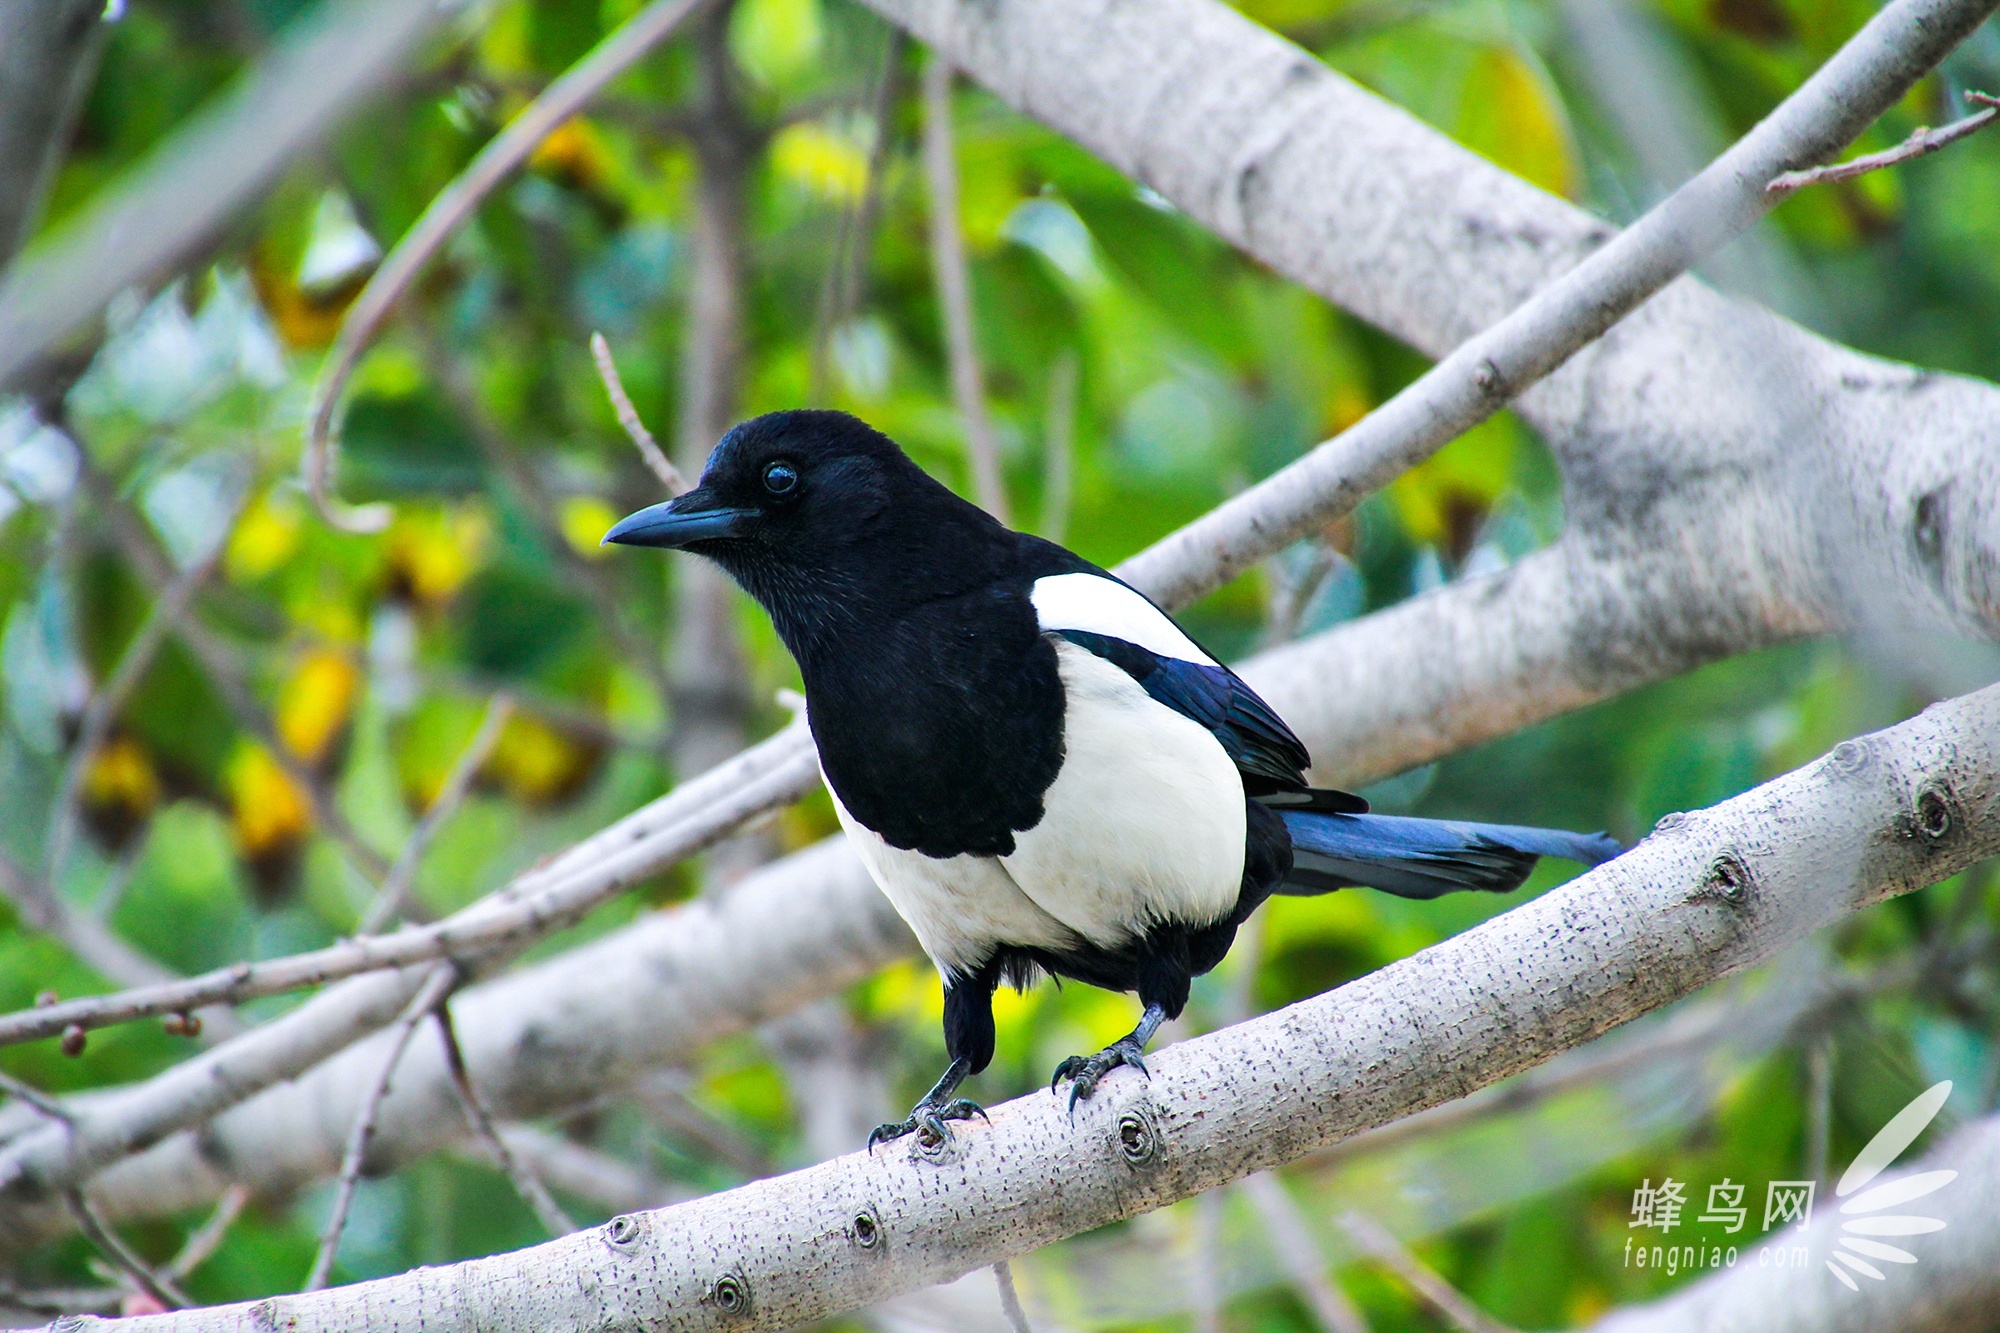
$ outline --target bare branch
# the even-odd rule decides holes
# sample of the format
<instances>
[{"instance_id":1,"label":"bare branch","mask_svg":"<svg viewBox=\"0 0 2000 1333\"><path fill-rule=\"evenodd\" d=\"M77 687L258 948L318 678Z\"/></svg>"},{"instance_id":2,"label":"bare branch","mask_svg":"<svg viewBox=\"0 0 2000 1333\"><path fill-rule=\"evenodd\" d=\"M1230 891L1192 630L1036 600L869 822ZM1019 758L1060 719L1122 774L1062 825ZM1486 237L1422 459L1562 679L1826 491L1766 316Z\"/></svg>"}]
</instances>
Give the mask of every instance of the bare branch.
<instances>
[{"instance_id":1,"label":"bare branch","mask_svg":"<svg viewBox=\"0 0 2000 1333\"><path fill-rule=\"evenodd\" d=\"M19 252L39 220L46 195L96 67L106 25L102 0L63 0L59 2L0 6L0 141L0 270Z\"/></svg>"},{"instance_id":2,"label":"bare branch","mask_svg":"<svg viewBox=\"0 0 2000 1333\"><path fill-rule=\"evenodd\" d=\"M118 713L145 674L164 640L180 626L195 596L219 563L241 504L237 504L218 525L215 542L203 556L176 575L161 590L106 681L88 703L59 784L50 817L43 876L53 892L58 888L75 832L84 777L90 763L107 740Z\"/></svg>"},{"instance_id":3,"label":"bare branch","mask_svg":"<svg viewBox=\"0 0 2000 1333\"><path fill-rule=\"evenodd\" d=\"M670 496L677 495L688 488L688 483L662 450L644 423L624 388L608 343L600 332L592 332L590 343L593 358L617 418L637 448L644 462Z\"/></svg>"},{"instance_id":4,"label":"bare branch","mask_svg":"<svg viewBox=\"0 0 2000 1333\"><path fill-rule=\"evenodd\" d=\"M1864 907L1951 875L2000 849L2000 686L1951 701L1706 811L1691 814L1617 859L1477 927L1338 989L1256 1020L1167 1047L1153 1061L1153 1078L1114 1078L1072 1119L1045 1093L994 1108L993 1118L942 1151L855 1155L664 1211L621 1218L602 1230L454 1268L424 1269L327 1293L159 1317L132 1330L247 1330L276 1320L304 1332L346 1326L364 1306L374 1332L680 1322L697 1329L778 1330L861 1306L1186 1197L1479 1087L1755 962ZM857 1246L851 1223L865 1212L886 1245ZM1047 1206L1059 1182L1063 1207Z\"/></svg>"},{"instance_id":5,"label":"bare branch","mask_svg":"<svg viewBox=\"0 0 2000 1333\"><path fill-rule=\"evenodd\" d=\"M945 56L934 51L923 73L924 156L929 187L930 238L933 269L947 349L952 391L963 425L976 496L982 508L1004 523L1009 522L1005 487L998 456L998 446L987 405L974 326L969 272L959 216L959 193L952 111L953 67Z\"/></svg>"},{"instance_id":6,"label":"bare branch","mask_svg":"<svg viewBox=\"0 0 2000 1333\"><path fill-rule=\"evenodd\" d=\"M126 288L147 286L200 250L225 223L303 152L390 81L447 12L442 6L397 0L353 0L315 10L287 31L269 54L167 141L84 215L17 263L0 284L0 388L7 387Z\"/></svg>"},{"instance_id":7,"label":"bare branch","mask_svg":"<svg viewBox=\"0 0 2000 1333\"><path fill-rule=\"evenodd\" d=\"M632 831L605 830L618 851L570 872L570 857L522 878L437 924L352 940L314 951L258 963L240 963L191 978L110 996L82 998L0 1017L0 1046L55 1035L72 1024L89 1028L312 986L369 971L407 967L451 955L474 956L498 945L524 943L568 923L670 861L698 850L745 820L795 798L817 781L817 770L802 719L725 766L679 788Z\"/></svg>"},{"instance_id":8,"label":"bare branch","mask_svg":"<svg viewBox=\"0 0 2000 1333\"><path fill-rule=\"evenodd\" d=\"M1017 1292L1011 1265L1007 1260L1003 1259L992 1265L1002 1309L1014 1333L1032 1333L1032 1329Z\"/></svg>"},{"instance_id":9,"label":"bare branch","mask_svg":"<svg viewBox=\"0 0 2000 1333\"><path fill-rule=\"evenodd\" d=\"M1350 1209L1339 1217L1340 1226L1361 1249L1393 1272L1424 1302L1460 1333L1510 1333L1507 1327L1489 1317L1419 1259L1390 1232L1365 1214Z\"/></svg>"},{"instance_id":10,"label":"bare branch","mask_svg":"<svg viewBox=\"0 0 2000 1333\"><path fill-rule=\"evenodd\" d=\"M1305 1299L1324 1333L1368 1333L1368 1324L1358 1308L1330 1275L1331 1264L1312 1234L1310 1225L1277 1175L1263 1171L1238 1181L1234 1188L1246 1197L1257 1211L1293 1285Z\"/></svg>"},{"instance_id":11,"label":"bare branch","mask_svg":"<svg viewBox=\"0 0 2000 1333\"><path fill-rule=\"evenodd\" d=\"M87 1198L77 1189L63 1191L62 1197L78 1228L113 1264L139 1287L169 1309L185 1309L193 1303L172 1279L152 1269L97 1213Z\"/></svg>"},{"instance_id":12,"label":"bare branch","mask_svg":"<svg viewBox=\"0 0 2000 1333\"><path fill-rule=\"evenodd\" d=\"M369 936L404 910L405 899L420 860L441 827L458 811L481 767L486 762L514 710L513 699L505 693L496 693L490 700L479 725L431 803L384 876L375 899L364 912L355 933Z\"/></svg>"},{"instance_id":13,"label":"bare branch","mask_svg":"<svg viewBox=\"0 0 2000 1333\"><path fill-rule=\"evenodd\" d=\"M237 1185L225 1190L203 1225L188 1236L181 1250L165 1270L169 1277L182 1282L200 1268L220 1245L252 1196L247 1188Z\"/></svg>"},{"instance_id":14,"label":"bare branch","mask_svg":"<svg viewBox=\"0 0 2000 1333\"><path fill-rule=\"evenodd\" d=\"M513 1152L506 1138L498 1132L489 1111L472 1083L446 996L433 1007L432 1015L438 1028L451 1081L468 1124L476 1138L485 1144L520 1196L552 1236L568 1235L578 1227L555 1201L534 1171Z\"/></svg>"},{"instance_id":15,"label":"bare branch","mask_svg":"<svg viewBox=\"0 0 2000 1333\"><path fill-rule=\"evenodd\" d=\"M392 1027L389 1049L365 1095L351 1128L338 1179L338 1190L314 1262L302 1290L309 1292L323 1289L329 1276L358 1186L383 1096L417 1026L447 1000L462 978L457 965L448 962L438 965Z\"/></svg>"},{"instance_id":16,"label":"bare branch","mask_svg":"<svg viewBox=\"0 0 2000 1333\"><path fill-rule=\"evenodd\" d=\"M1782 199L1809 185L1847 180L1925 156L1974 133L2000 117L2000 100L1982 92L1968 91L1965 100L1988 108L1937 129L1920 127L1895 148L1861 156L1842 163L1783 173L1765 185L1766 194L1774 199Z\"/></svg>"},{"instance_id":17,"label":"bare branch","mask_svg":"<svg viewBox=\"0 0 2000 1333\"><path fill-rule=\"evenodd\" d=\"M71 1123L71 1114L58 1100L26 1083L0 1070L0 1092L17 1099L49 1119L65 1124Z\"/></svg>"},{"instance_id":18,"label":"bare branch","mask_svg":"<svg viewBox=\"0 0 2000 1333\"><path fill-rule=\"evenodd\" d=\"M1045 539L1062 542L1069 522L1074 485L1074 442L1081 361L1073 349L1066 349L1057 359L1051 373L1044 427L1044 484L1039 528Z\"/></svg>"},{"instance_id":19,"label":"bare branch","mask_svg":"<svg viewBox=\"0 0 2000 1333\"><path fill-rule=\"evenodd\" d=\"M654 0L591 49L485 145L471 163L431 201L417 221L389 253L349 309L324 360L308 411L304 468L308 491L323 516L336 527L349 532L378 532L389 518L385 505L350 507L340 503L331 493L332 466L337 444L334 419L341 393L363 351L431 257L494 188L509 176L549 134L579 111L594 95L672 33L701 0Z\"/></svg>"}]
</instances>

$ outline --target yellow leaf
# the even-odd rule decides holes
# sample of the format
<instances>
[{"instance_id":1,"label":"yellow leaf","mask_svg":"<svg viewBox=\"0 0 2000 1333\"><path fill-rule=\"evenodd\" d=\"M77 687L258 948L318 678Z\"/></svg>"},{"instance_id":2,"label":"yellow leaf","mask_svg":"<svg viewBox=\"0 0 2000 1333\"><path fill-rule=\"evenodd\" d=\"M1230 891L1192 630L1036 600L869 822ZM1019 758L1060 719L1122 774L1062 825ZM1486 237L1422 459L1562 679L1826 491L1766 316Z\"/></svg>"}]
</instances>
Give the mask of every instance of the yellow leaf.
<instances>
[{"instance_id":1,"label":"yellow leaf","mask_svg":"<svg viewBox=\"0 0 2000 1333\"><path fill-rule=\"evenodd\" d=\"M564 121L537 145L528 160L531 168L560 179L580 189L596 189L602 187L615 171L615 160L595 126L580 115Z\"/></svg>"},{"instance_id":2,"label":"yellow leaf","mask_svg":"<svg viewBox=\"0 0 2000 1333\"><path fill-rule=\"evenodd\" d=\"M265 493L246 510L231 536L225 556L225 570L233 581L248 582L262 578L283 564L298 548L303 528L303 509L294 494L274 488Z\"/></svg>"},{"instance_id":3,"label":"yellow leaf","mask_svg":"<svg viewBox=\"0 0 2000 1333\"><path fill-rule=\"evenodd\" d=\"M524 804L543 805L557 802L574 793L596 764L597 752L529 713L516 711L503 728L481 773Z\"/></svg>"},{"instance_id":4,"label":"yellow leaf","mask_svg":"<svg viewBox=\"0 0 2000 1333\"><path fill-rule=\"evenodd\" d=\"M309 764L319 761L349 719L360 680L358 669L346 656L329 650L316 650L303 657L280 691L275 717L278 736L288 750Z\"/></svg>"},{"instance_id":5,"label":"yellow leaf","mask_svg":"<svg viewBox=\"0 0 2000 1333\"><path fill-rule=\"evenodd\" d=\"M1480 425L1392 483L1387 494L1404 527L1414 541L1462 556L1479 523L1513 481L1515 436L1512 423L1505 418L1494 418Z\"/></svg>"},{"instance_id":6,"label":"yellow leaf","mask_svg":"<svg viewBox=\"0 0 2000 1333\"><path fill-rule=\"evenodd\" d=\"M112 809L134 818L144 818L156 805L160 792L158 777L147 751L130 738L118 737L105 744L92 758L84 775L83 792L86 803L92 807Z\"/></svg>"},{"instance_id":7,"label":"yellow leaf","mask_svg":"<svg viewBox=\"0 0 2000 1333\"><path fill-rule=\"evenodd\" d=\"M857 144L814 122L799 122L781 131L772 141L771 162L779 178L834 202L850 202L859 198L864 190L867 174L867 157Z\"/></svg>"},{"instance_id":8,"label":"yellow leaf","mask_svg":"<svg viewBox=\"0 0 2000 1333\"><path fill-rule=\"evenodd\" d=\"M1573 140L1558 93L1542 70L1509 47L1488 47L1475 58L1464 82L1455 137L1462 143L1511 172L1548 191L1570 198L1576 192L1578 173Z\"/></svg>"},{"instance_id":9,"label":"yellow leaf","mask_svg":"<svg viewBox=\"0 0 2000 1333\"><path fill-rule=\"evenodd\" d=\"M233 756L225 776L231 800L233 828L242 850L249 859L263 858L301 841L311 824L310 805L307 795L262 747L245 742Z\"/></svg>"},{"instance_id":10,"label":"yellow leaf","mask_svg":"<svg viewBox=\"0 0 2000 1333\"><path fill-rule=\"evenodd\" d=\"M388 561L393 576L418 603L436 608L454 596L480 564L491 529L483 512L470 507L448 510L402 506L388 536Z\"/></svg>"},{"instance_id":11,"label":"yellow leaf","mask_svg":"<svg viewBox=\"0 0 2000 1333\"><path fill-rule=\"evenodd\" d=\"M601 543L602 536L616 520L617 514L606 502L595 496L579 495L570 497L563 502L560 511L560 525L565 538L577 553L588 559L601 559L610 552Z\"/></svg>"},{"instance_id":12,"label":"yellow leaf","mask_svg":"<svg viewBox=\"0 0 2000 1333\"><path fill-rule=\"evenodd\" d=\"M731 20L730 45L739 62L760 82L769 86L806 70L820 53L824 29L818 0L741 0Z\"/></svg>"}]
</instances>

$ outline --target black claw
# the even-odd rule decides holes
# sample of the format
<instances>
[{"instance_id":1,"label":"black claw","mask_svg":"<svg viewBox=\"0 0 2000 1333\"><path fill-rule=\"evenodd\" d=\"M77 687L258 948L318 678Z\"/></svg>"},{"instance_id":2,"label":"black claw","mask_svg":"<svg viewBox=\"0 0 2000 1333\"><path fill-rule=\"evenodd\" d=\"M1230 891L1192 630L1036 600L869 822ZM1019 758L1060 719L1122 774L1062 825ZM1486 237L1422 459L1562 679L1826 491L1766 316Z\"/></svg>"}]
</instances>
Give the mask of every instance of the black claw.
<instances>
[{"instance_id":1,"label":"black claw","mask_svg":"<svg viewBox=\"0 0 2000 1333\"><path fill-rule=\"evenodd\" d=\"M959 1098L947 1104L939 1110L938 1115L944 1120L968 1120L974 1116L990 1124L990 1118L983 1107L969 1099Z\"/></svg>"},{"instance_id":2,"label":"black claw","mask_svg":"<svg viewBox=\"0 0 2000 1333\"><path fill-rule=\"evenodd\" d=\"M953 1120L966 1120L976 1116L990 1123L990 1118L983 1107L969 1099L959 1098L941 1107L920 1103L904 1122L880 1124L868 1135L867 1150L871 1154L878 1144L892 1141L917 1132L925 1143L934 1147L949 1144L955 1137L946 1122Z\"/></svg>"},{"instance_id":3,"label":"black claw","mask_svg":"<svg viewBox=\"0 0 2000 1333\"><path fill-rule=\"evenodd\" d=\"M1129 1037L1123 1038L1091 1057L1072 1056L1065 1059L1057 1067L1051 1081L1051 1091L1055 1092L1060 1083L1066 1078L1073 1082L1069 1108L1072 1115L1078 1101L1092 1096L1103 1077L1112 1069L1121 1065L1130 1066L1150 1080L1150 1072L1143 1060L1142 1047Z\"/></svg>"}]
</instances>

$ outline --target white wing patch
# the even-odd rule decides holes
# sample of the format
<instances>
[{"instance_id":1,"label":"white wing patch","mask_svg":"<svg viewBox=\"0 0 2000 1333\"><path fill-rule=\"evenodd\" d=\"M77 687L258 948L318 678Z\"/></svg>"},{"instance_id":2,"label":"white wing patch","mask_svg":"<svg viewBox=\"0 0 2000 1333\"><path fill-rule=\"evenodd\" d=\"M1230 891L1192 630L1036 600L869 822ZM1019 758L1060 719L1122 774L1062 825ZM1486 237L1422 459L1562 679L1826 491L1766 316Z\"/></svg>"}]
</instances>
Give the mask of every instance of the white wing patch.
<instances>
[{"instance_id":1,"label":"white wing patch","mask_svg":"<svg viewBox=\"0 0 2000 1333\"><path fill-rule=\"evenodd\" d=\"M1220 744L1205 728L1151 698L1127 673L1076 645L1058 641L1058 662L1066 697L1063 766L1044 797L1046 813L1034 828L1016 834L1016 851L999 859L1019 891L1056 921L1093 943L1115 949L1157 922L1207 925L1227 914L1239 899L1245 851L1246 815L1242 778Z\"/></svg>"},{"instance_id":2,"label":"white wing patch","mask_svg":"<svg viewBox=\"0 0 2000 1333\"><path fill-rule=\"evenodd\" d=\"M1075 644L1057 642L1058 664L1066 696L1063 766L1045 795L1045 815L1033 828L1016 834L1016 850L1003 858L963 855L943 859L895 848L854 819L835 796L835 812L868 871L946 978L979 968L1004 943L1064 952L1084 941L1115 949L1158 922L1206 925L1227 914L1240 895L1247 822L1241 777L1218 741L1205 728L1154 700L1125 672Z\"/></svg>"},{"instance_id":3,"label":"white wing patch","mask_svg":"<svg viewBox=\"0 0 2000 1333\"><path fill-rule=\"evenodd\" d=\"M1126 640L1158 655L1198 663L1219 665L1166 616L1137 592L1109 578L1082 572L1042 577L1034 582L1030 598L1042 631L1075 630Z\"/></svg>"}]
</instances>

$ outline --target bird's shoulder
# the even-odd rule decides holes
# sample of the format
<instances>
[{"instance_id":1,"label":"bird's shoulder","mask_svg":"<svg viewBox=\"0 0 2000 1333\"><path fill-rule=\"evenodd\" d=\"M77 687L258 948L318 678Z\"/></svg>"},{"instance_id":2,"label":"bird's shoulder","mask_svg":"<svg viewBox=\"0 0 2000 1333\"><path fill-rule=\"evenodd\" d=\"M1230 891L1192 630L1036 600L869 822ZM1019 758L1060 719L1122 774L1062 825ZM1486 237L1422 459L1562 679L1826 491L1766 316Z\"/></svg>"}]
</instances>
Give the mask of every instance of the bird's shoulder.
<instances>
[{"instance_id":1,"label":"bird's shoulder","mask_svg":"<svg viewBox=\"0 0 2000 1333\"><path fill-rule=\"evenodd\" d=\"M1024 547L1021 571L1026 580L1025 592L1042 633L1061 637L1120 668L1141 685L1152 699L1209 729L1239 769L1251 794L1304 789L1309 753L1285 723L1250 686L1197 643L1154 603L1113 575L1052 543L1031 539L1036 544Z\"/></svg>"}]
</instances>

